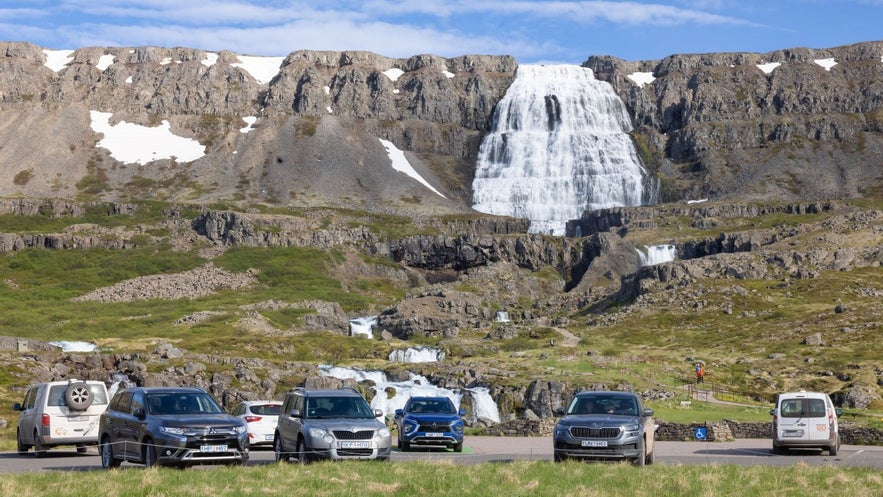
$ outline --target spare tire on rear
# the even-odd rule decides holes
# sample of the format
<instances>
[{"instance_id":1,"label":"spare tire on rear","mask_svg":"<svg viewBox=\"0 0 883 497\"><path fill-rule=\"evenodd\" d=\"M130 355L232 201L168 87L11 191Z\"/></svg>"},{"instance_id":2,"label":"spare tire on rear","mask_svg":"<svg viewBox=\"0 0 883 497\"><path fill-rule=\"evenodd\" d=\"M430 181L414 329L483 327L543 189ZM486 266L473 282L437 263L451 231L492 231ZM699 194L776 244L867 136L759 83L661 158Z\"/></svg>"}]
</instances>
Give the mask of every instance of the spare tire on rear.
<instances>
[{"instance_id":1,"label":"spare tire on rear","mask_svg":"<svg viewBox=\"0 0 883 497\"><path fill-rule=\"evenodd\" d=\"M83 381L69 385L64 395L65 404L72 410L79 411L85 410L94 402L94 394L89 385Z\"/></svg>"}]
</instances>

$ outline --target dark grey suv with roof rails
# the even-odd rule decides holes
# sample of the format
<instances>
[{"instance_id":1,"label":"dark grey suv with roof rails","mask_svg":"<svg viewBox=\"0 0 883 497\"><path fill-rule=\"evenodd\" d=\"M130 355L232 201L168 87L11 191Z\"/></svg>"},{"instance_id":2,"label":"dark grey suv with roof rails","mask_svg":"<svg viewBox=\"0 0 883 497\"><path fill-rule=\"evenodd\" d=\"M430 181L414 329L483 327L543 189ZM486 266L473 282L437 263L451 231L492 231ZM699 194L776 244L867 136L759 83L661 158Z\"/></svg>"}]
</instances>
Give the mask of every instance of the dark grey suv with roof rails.
<instances>
[{"instance_id":1,"label":"dark grey suv with roof rails","mask_svg":"<svg viewBox=\"0 0 883 497\"><path fill-rule=\"evenodd\" d=\"M575 396L554 429L553 438L555 462L569 459L600 460L631 460L635 465L642 466L654 463L654 443L656 427L653 417L653 410L644 407L638 395L632 392L584 391Z\"/></svg>"},{"instance_id":2,"label":"dark grey suv with roof rails","mask_svg":"<svg viewBox=\"0 0 883 497\"><path fill-rule=\"evenodd\" d=\"M118 392L99 420L99 448L102 466L108 468L119 466L124 461L140 463L146 466L163 465L183 467L200 464L244 464L249 458L249 444L246 422L240 418L227 414L210 394L200 388L167 387L125 389Z\"/></svg>"}]
</instances>

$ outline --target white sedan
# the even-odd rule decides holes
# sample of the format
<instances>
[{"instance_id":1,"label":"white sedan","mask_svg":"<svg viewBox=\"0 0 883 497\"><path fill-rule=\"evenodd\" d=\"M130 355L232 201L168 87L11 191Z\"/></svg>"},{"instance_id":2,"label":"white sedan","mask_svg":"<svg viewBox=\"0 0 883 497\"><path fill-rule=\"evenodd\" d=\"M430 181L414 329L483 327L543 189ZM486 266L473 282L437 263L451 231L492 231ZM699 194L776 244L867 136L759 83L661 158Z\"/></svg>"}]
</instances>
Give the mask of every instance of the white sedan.
<instances>
[{"instance_id":1,"label":"white sedan","mask_svg":"<svg viewBox=\"0 0 883 497\"><path fill-rule=\"evenodd\" d=\"M264 445L272 447L274 432L276 427L282 404L280 401L268 400L260 400L256 401L245 401L240 403L232 412L233 415L243 418L247 424L250 446L255 447Z\"/></svg>"}]
</instances>

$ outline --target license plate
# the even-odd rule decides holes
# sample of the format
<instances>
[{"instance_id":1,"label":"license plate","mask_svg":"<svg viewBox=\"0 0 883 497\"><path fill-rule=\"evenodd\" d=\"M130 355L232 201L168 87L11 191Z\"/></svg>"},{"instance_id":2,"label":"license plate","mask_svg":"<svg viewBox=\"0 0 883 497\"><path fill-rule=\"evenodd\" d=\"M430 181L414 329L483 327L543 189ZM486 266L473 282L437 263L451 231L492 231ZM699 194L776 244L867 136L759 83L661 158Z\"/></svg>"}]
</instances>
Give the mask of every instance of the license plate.
<instances>
[{"instance_id":1,"label":"license plate","mask_svg":"<svg viewBox=\"0 0 883 497\"><path fill-rule=\"evenodd\" d=\"M228 445L203 445L199 448L201 453L220 453L228 451Z\"/></svg>"},{"instance_id":2,"label":"license plate","mask_svg":"<svg viewBox=\"0 0 883 497\"><path fill-rule=\"evenodd\" d=\"M607 441L585 440L581 441L581 446L586 447L607 447Z\"/></svg>"},{"instance_id":3,"label":"license plate","mask_svg":"<svg viewBox=\"0 0 883 497\"><path fill-rule=\"evenodd\" d=\"M803 435L803 430L784 430L783 433L783 437L802 437Z\"/></svg>"},{"instance_id":4,"label":"license plate","mask_svg":"<svg viewBox=\"0 0 883 497\"><path fill-rule=\"evenodd\" d=\"M444 436L444 434L442 433L432 432L428 432L424 434L426 435L424 436L431 438L440 438Z\"/></svg>"},{"instance_id":5,"label":"license plate","mask_svg":"<svg viewBox=\"0 0 883 497\"><path fill-rule=\"evenodd\" d=\"M89 416L68 416L67 419L71 422L84 422L89 420Z\"/></svg>"},{"instance_id":6,"label":"license plate","mask_svg":"<svg viewBox=\"0 0 883 497\"><path fill-rule=\"evenodd\" d=\"M265 435L265 441L272 441L274 437L273 435Z\"/></svg>"},{"instance_id":7,"label":"license plate","mask_svg":"<svg viewBox=\"0 0 883 497\"><path fill-rule=\"evenodd\" d=\"M365 441L340 441L339 444L339 448L348 449L360 449L371 448L371 442Z\"/></svg>"}]
</instances>

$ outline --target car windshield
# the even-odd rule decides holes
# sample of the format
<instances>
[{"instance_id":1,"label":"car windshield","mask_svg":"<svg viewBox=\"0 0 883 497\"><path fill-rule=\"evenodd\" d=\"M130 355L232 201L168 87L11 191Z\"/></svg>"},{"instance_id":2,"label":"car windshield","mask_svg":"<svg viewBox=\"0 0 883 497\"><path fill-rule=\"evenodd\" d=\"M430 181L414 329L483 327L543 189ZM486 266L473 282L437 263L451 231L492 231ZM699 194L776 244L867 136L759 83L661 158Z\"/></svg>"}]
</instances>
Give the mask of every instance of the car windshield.
<instances>
[{"instance_id":1,"label":"car windshield","mask_svg":"<svg viewBox=\"0 0 883 497\"><path fill-rule=\"evenodd\" d=\"M577 415L596 414L623 415L634 416L638 415L638 407L635 399L626 397L606 396L601 395L597 396L576 397L571 403L568 410L568 414Z\"/></svg>"},{"instance_id":2,"label":"car windshield","mask_svg":"<svg viewBox=\"0 0 883 497\"><path fill-rule=\"evenodd\" d=\"M221 414L223 411L214 399L206 393L176 392L174 393L154 393L148 394L146 403L149 413L155 415L184 414Z\"/></svg>"},{"instance_id":3,"label":"car windshield","mask_svg":"<svg viewBox=\"0 0 883 497\"><path fill-rule=\"evenodd\" d=\"M366 401L360 397L315 397L306 399L306 411L305 416L308 418L373 418L374 414Z\"/></svg>"},{"instance_id":4,"label":"car windshield","mask_svg":"<svg viewBox=\"0 0 883 497\"><path fill-rule=\"evenodd\" d=\"M258 415L270 416L277 415L281 414L281 405L275 404L263 404L259 405L252 405L249 409L253 414Z\"/></svg>"},{"instance_id":5,"label":"car windshield","mask_svg":"<svg viewBox=\"0 0 883 497\"><path fill-rule=\"evenodd\" d=\"M456 411L452 402L446 398L441 399L412 399L406 408L406 412L413 413L449 414L455 414Z\"/></svg>"}]
</instances>

